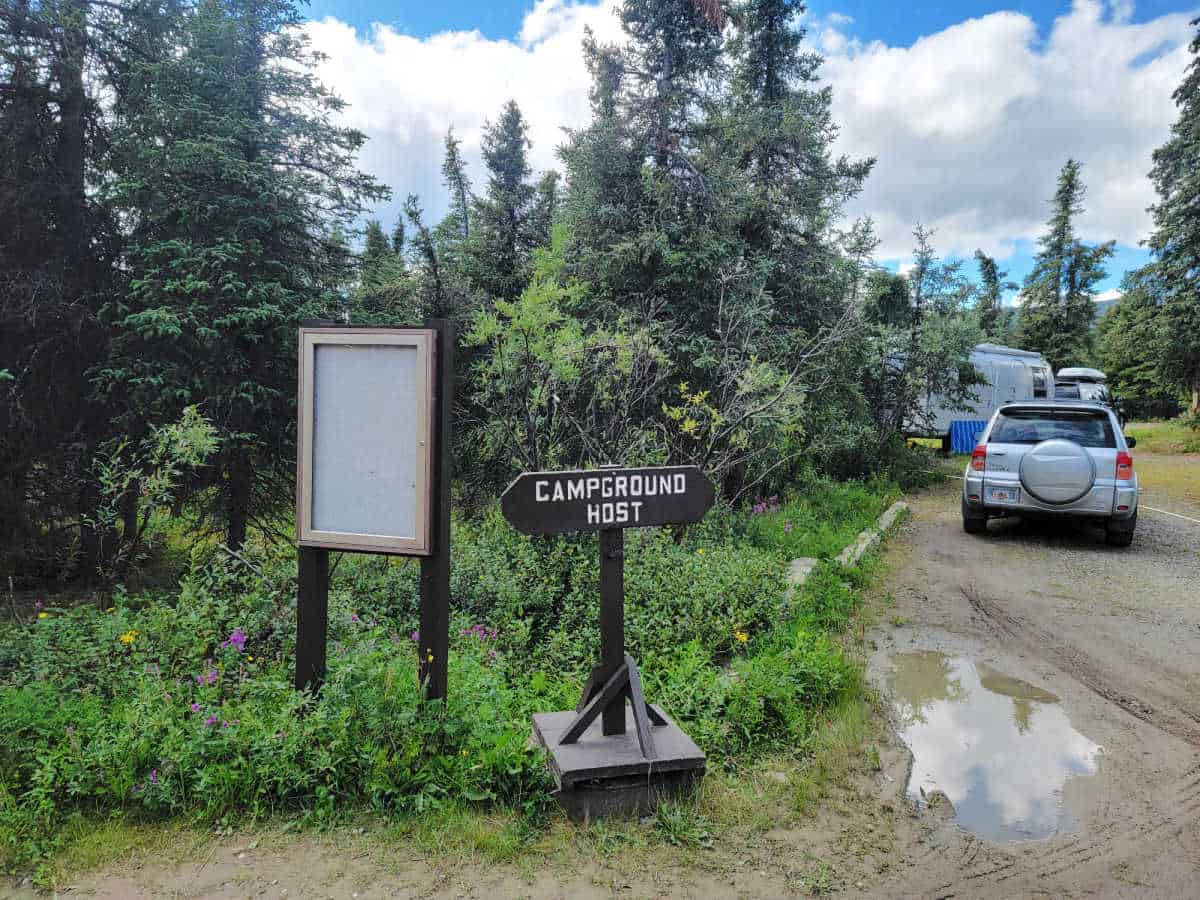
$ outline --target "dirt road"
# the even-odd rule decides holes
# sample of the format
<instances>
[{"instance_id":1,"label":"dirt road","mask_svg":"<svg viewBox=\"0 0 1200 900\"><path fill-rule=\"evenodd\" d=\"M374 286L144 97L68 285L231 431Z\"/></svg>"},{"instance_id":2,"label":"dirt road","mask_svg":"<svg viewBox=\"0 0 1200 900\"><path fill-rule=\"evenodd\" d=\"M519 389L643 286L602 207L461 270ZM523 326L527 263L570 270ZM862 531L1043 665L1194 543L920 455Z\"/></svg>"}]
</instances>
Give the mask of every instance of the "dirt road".
<instances>
[{"instance_id":1,"label":"dirt road","mask_svg":"<svg viewBox=\"0 0 1200 900\"><path fill-rule=\"evenodd\" d=\"M1095 765L1072 764L1052 802L1065 808L1057 819L1032 811L1051 823L1049 839L995 842L965 832L953 816L922 813L922 825L909 835L899 869L867 891L882 896L1197 896L1200 892L1200 525L1143 511L1132 549L1107 548L1098 530L1015 520L993 522L985 537L962 533L956 484L917 498L907 531L888 544L882 620L876 630L870 673L885 695L893 697L897 729L946 727L942 744L950 746L928 773L922 759L914 760L914 781L954 783L985 818L1004 818L1004 805L1030 816L1031 804L1020 802L1046 760L1040 758L1029 709L1044 709L1033 721L1056 727L1084 748L1079 759L1095 759ZM1013 728L1020 752L995 745L984 725L961 715L937 718L948 692L926 691L907 707L896 698L901 669L915 659L926 672L941 665L960 694L997 671L1023 689L987 688L1014 697L1012 709L1025 711L1024 728ZM979 766L965 773L940 774L935 770L972 751L980 755ZM1059 759L1069 738L1061 737L1048 748ZM991 810L977 802L981 791L994 794ZM1027 759L1001 759L1007 751L1032 754ZM987 783L987 772L998 773L999 784ZM1018 796L1005 798L1005 780ZM1200 518L1192 507L1176 510Z\"/></svg>"}]
</instances>

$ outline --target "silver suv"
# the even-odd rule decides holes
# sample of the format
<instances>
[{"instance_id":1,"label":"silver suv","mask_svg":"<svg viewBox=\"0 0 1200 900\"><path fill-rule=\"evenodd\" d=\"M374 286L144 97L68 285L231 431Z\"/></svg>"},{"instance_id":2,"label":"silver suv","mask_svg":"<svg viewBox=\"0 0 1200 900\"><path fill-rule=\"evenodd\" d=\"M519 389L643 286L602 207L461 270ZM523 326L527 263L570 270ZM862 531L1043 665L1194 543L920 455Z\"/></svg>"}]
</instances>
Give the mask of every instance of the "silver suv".
<instances>
[{"instance_id":1,"label":"silver suv","mask_svg":"<svg viewBox=\"0 0 1200 900\"><path fill-rule=\"evenodd\" d=\"M1117 417L1109 406L1089 401L1032 401L1007 404L996 411L984 431L965 471L962 504L963 529L969 533L984 533L989 517L1037 514L1081 516L1105 521L1107 544L1126 548L1131 544L1137 520L1138 482L1130 452L1137 442L1122 434Z\"/></svg>"}]
</instances>

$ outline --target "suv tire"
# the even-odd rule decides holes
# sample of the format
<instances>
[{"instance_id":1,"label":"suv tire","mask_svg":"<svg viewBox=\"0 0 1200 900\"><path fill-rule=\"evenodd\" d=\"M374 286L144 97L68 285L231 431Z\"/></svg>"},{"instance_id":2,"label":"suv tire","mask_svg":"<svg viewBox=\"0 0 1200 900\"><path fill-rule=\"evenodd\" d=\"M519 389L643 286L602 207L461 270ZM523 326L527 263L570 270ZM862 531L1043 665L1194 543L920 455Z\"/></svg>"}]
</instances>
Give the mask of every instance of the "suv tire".
<instances>
[{"instance_id":1,"label":"suv tire","mask_svg":"<svg viewBox=\"0 0 1200 900\"><path fill-rule=\"evenodd\" d=\"M982 515L972 515L967 503L964 499L961 504L962 508L962 526L964 531L969 534L981 534L986 532L988 518L986 514Z\"/></svg>"},{"instance_id":2,"label":"suv tire","mask_svg":"<svg viewBox=\"0 0 1200 900\"><path fill-rule=\"evenodd\" d=\"M1132 543L1137 521L1137 515L1136 510L1133 516L1124 520L1110 520L1106 525L1105 539L1108 546L1125 548L1129 547Z\"/></svg>"}]
</instances>

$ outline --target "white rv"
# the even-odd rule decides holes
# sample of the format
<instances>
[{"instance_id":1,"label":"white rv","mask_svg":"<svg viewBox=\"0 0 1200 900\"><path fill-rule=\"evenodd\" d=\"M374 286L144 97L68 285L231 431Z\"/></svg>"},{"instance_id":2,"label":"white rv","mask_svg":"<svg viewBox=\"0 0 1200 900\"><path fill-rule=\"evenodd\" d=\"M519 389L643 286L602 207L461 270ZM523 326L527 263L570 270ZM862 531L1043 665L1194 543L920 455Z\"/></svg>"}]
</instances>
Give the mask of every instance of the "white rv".
<instances>
[{"instance_id":1,"label":"white rv","mask_svg":"<svg viewBox=\"0 0 1200 900\"><path fill-rule=\"evenodd\" d=\"M951 435L956 423L962 423L967 430L980 430L999 406L1014 401L1054 399L1054 373L1048 362L1038 353L985 343L976 345L968 360L987 382L970 388L979 400L966 402L963 408L955 408L936 395L928 397L926 404L927 415L919 436L942 438L945 449L952 447Z\"/></svg>"}]
</instances>

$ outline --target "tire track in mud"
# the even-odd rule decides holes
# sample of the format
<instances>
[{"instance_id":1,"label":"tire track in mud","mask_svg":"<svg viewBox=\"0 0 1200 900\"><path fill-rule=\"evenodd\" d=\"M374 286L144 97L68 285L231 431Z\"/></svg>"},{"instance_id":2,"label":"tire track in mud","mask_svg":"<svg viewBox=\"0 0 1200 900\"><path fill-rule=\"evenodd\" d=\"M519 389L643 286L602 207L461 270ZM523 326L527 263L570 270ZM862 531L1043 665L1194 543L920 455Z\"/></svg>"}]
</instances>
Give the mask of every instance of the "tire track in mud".
<instances>
[{"instance_id":1,"label":"tire track in mud","mask_svg":"<svg viewBox=\"0 0 1200 900\"><path fill-rule=\"evenodd\" d=\"M1117 706L1136 718L1186 742L1200 750L1200 713L1163 698L1161 707L1116 688L1092 659L1077 648L1060 641L1051 633L1029 624L1019 616L1009 613L996 602L985 597L971 585L961 588L962 595L983 623L984 628L997 636L1019 643L1036 656L1045 658L1066 674L1103 699Z\"/></svg>"},{"instance_id":2,"label":"tire track in mud","mask_svg":"<svg viewBox=\"0 0 1200 900\"><path fill-rule=\"evenodd\" d=\"M1003 893L1025 889L1062 888L1051 880L1082 868L1099 858L1110 866L1144 857L1146 848L1171 840L1194 862L1200 855L1200 763L1195 763L1178 778L1156 791L1149 811L1118 822L1109 821L1085 833L1032 852L1026 849L1020 866L1016 856L998 847L989 847L973 836L959 857L953 877L932 879L918 877L903 884L904 890L945 898L974 895L987 886ZM1034 655L1048 660L1094 693L1142 721L1200 749L1200 716L1188 709L1164 703L1165 709L1112 687L1099 667L1085 654L1002 608L970 585L961 590L984 629L996 637L1020 644ZM930 846L914 860L917 871L936 858L946 858L946 846Z\"/></svg>"}]
</instances>

